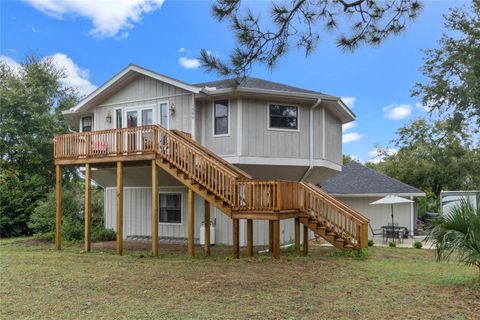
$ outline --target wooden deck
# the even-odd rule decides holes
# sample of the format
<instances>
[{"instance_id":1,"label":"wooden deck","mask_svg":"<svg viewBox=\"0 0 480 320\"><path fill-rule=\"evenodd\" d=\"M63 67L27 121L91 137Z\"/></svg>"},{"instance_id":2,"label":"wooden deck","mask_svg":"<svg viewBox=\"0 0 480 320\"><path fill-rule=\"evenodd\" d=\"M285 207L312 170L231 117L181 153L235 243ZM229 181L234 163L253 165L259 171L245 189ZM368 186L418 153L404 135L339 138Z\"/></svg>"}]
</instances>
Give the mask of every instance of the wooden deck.
<instances>
[{"instance_id":1,"label":"wooden deck","mask_svg":"<svg viewBox=\"0 0 480 320\"><path fill-rule=\"evenodd\" d=\"M156 168L159 167L170 174L189 189L189 200L195 193L204 199L207 208L209 202L233 219L233 228L234 256L238 258L238 219L246 219L248 227L256 220L271 220L271 237L273 256L279 257L279 223L275 222L284 219L294 218L297 224L301 223L341 249L366 247L368 239L368 219L324 192L315 186L295 181L277 180L257 180L193 140L188 133L173 130L169 131L157 125L117 129L60 135L55 137L54 155L57 175L57 195L61 193L58 175L61 175L61 166L72 166L86 165L88 178L90 179L90 166L117 166L117 216L117 221L121 222L123 215L121 206L123 194L122 178L123 166L139 163L150 163L152 167L152 193L156 188ZM189 254L193 255L193 223L194 215L193 200L189 202L188 210L189 224ZM61 227L58 222L61 217L61 204L57 196L57 246L60 247L59 231ZM122 227L120 222L117 227L117 252L121 255ZM157 204L152 203L152 218L156 217ZM86 197L85 214L89 215L89 197ZM299 232L295 240L298 248L300 243ZM89 225L85 225L85 235L89 234ZM247 228L248 233L247 238L251 238L251 228ZM152 252L156 254L157 249L152 245ZM308 247L304 245L304 253L308 253ZM151 231L158 236L158 231Z\"/></svg>"}]
</instances>

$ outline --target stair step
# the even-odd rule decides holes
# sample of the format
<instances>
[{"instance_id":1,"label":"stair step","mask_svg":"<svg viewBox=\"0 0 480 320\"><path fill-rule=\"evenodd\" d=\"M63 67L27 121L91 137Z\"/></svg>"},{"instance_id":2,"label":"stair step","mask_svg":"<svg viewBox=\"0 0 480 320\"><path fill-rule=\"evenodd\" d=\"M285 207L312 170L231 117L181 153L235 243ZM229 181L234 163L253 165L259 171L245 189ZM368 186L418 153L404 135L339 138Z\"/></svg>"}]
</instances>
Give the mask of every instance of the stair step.
<instances>
[{"instance_id":1,"label":"stair step","mask_svg":"<svg viewBox=\"0 0 480 320\"><path fill-rule=\"evenodd\" d=\"M345 242L345 240L340 238L336 238L335 241L338 242Z\"/></svg>"}]
</instances>

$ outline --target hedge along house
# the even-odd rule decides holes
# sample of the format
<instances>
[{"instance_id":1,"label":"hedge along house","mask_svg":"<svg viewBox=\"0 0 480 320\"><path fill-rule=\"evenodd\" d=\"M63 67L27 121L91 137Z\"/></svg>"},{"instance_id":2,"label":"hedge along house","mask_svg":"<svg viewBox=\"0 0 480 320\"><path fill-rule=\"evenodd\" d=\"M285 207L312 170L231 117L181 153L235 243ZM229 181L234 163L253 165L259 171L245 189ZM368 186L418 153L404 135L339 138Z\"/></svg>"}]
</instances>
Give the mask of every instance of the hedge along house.
<instances>
[{"instance_id":1,"label":"hedge along house","mask_svg":"<svg viewBox=\"0 0 480 320\"><path fill-rule=\"evenodd\" d=\"M248 255L253 254L253 245L268 245L275 257L279 256L280 243L294 240L299 251L301 232L304 238L304 250L308 251L308 236L312 233L323 237L339 248L359 248L366 245L368 219L319 189L315 184L340 171L342 158L341 126L356 117L337 97L255 78L234 79L191 85L135 65L129 65L70 110L63 113L74 133L55 136L55 160L57 176L57 245L60 249L61 215L61 166L84 166L86 179L85 214L85 251L90 250L89 229L89 194L91 179L105 188L105 226L117 231L117 252L121 255L123 239L136 236L152 237L152 251L156 255L159 237L188 240L188 254L193 255L194 243L198 243L201 224L214 225L215 241L233 245L233 255L238 257L240 245L246 245ZM206 249L211 239L210 228L205 227Z\"/></svg>"},{"instance_id":2,"label":"hedge along house","mask_svg":"<svg viewBox=\"0 0 480 320\"><path fill-rule=\"evenodd\" d=\"M414 200L418 197L424 197L425 193L420 190L365 166L355 161L342 165L342 171L334 176L324 181L319 184L322 189L355 210L359 212L370 220L370 224L373 229L379 229L383 226L387 226L391 221L390 206L369 205L374 201L378 200L388 195L393 195ZM418 214L417 202L412 203L398 204L394 205L394 222L400 226L405 227L410 231L415 231Z\"/></svg>"}]
</instances>

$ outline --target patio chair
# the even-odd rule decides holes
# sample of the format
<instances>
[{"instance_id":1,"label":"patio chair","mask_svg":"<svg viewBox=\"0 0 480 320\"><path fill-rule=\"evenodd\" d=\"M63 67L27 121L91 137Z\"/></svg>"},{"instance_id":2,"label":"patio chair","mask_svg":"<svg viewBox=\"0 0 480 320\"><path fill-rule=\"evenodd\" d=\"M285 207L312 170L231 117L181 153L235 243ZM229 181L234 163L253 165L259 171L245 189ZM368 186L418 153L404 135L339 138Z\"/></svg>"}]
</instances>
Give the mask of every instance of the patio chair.
<instances>
[{"instance_id":1,"label":"patio chair","mask_svg":"<svg viewBox=\"0 0 480 320\"><path fill-rule=\"evenodd\" d=\"M376 229L376 232L371 226L371 224L369 224L369 227L373 236L380 235L382 236L382 240L384 243L385 239L385 234L383 229Z\"/></svg>"}]
</instances>

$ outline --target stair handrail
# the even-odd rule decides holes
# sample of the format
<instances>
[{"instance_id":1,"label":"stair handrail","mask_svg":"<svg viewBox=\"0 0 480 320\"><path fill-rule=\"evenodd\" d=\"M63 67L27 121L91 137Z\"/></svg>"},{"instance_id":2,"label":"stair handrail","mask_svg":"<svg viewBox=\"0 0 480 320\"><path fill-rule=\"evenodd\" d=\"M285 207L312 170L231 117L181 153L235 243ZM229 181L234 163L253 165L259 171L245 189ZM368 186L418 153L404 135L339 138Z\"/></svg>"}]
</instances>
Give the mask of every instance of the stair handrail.
<instances>
[{"instance_id":1,"label":"stair handrail","mask_svg":"<svg viewBox=\"0 0 480 320\"><path fill-rule=\"evenodd\" d=\"M239 174L239 178L244 179L252 179L252 176L247 173L234 165L231 164L227 161L201 144L191 138L188 133L175 129L169 130L178 136L179 136L182 140L195 147L203 151L216 160L223 164L227 166L232 170Z\"/></svg>"}]
</instances>

